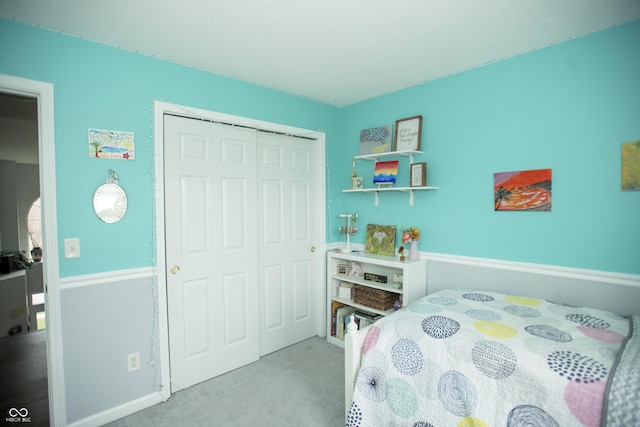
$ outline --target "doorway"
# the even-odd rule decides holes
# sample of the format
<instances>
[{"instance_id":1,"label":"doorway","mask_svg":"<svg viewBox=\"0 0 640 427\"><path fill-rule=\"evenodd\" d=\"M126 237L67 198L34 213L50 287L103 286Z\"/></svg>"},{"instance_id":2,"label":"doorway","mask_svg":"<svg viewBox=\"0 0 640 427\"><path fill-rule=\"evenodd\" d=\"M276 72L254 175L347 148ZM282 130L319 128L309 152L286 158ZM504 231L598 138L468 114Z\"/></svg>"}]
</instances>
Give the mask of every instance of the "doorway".
<instances>
[{"instance_id":1,"label":"doorway","mask_svg":"<svg viewBox=\"0 0 640 427\"><path fill-rule=\"evenodd\" d=\"M171 363L163 363L163 384L179 388L208 378L191 379L184 384L175 383L176 355L186 351L170 351L170 337L180 333L186 337L185 324L194 331L209 332L211 326L204 323L220 310L184 318L185 323L174 332L167 333L175 326L170 316L171 304L201 306L217 286L227 287L228 295L238 296L220 306L236 307L229 315L240 320L255 316L250 323L233 323L225 331L232 340L225 345L238 345L251 337L252 359L277 349L270 346L288 346L299 336L323 335L324 291L323 277L325 228L324 190L324 134L291 127L184 107L157 101L155 105L156 153L156 200L158 245L157 249L160 313L161 323L169 327L161 329L161 339L164 343L162 359ZM205 218L201 211L220 207L199 197L189 199L198 202L189 206L179 198L174 200L166 188L172 186L202 193L215 178L196 177L195 166L186 169L194 172L177 183L166 170L166 115L177 115L197 128L175 133L172 137L179 142L184 136L184 146L172 154L170 162L183 155L202 158L208 155L205 141L209 138L218 138L217 146L210 145L217 153L223 147L230 162L249 164L246 173L234 177L232 167L223 184L221 179L215 185L225 191L229 201L219 214L230 224L239 224L251 220L252 259L255 265L253 273L237 274L230 272L225 278L211 281L207 275L189 277L185 286L180 277L187 277L187 272L180 263L188 260L173 261L172 251L183 243L169 244L169 229L194 225L195 221L174 218L166 209L175 207L194 208L193 220ZM313 202L293 214L304 216L305 221L299 221L299 217L277 220L274 227L266 226L256 218L256 212L267 209L270 215L276 214L275 207L287 203L299 206L296 202L305 198L308 190ZM280 251L278 238L287 232L289 241L282 246L300 245L302 258L289 260L288 265L278 265L263 255L267 252L276 253ZM221 257L231 255L245 244L242 230L226 234L222 228L213 244L226 245L228 250L217 255ZM313 178L296 175L296 170L285 172L294 179L279 184L274 177L282 175L273 167L280 162L301 169L303 164L315 172ZM197 360L202 354L216 354L208 348L209 342L201 336L191 334L192 342L183 344L193 350L186 359ZM238 307L239 290L246 284L251 287L250 302L241 309L253 312L246 317ZM194 255L208 246L202 234L193 233L189 243ZM235 215L243 206L244 201L254 206L250 215ZM208 135L208 126L222 128L222 137ZM304 144L312 148L312 155L295 144L306 139ZM284 341L276 334L279 330L289 330ZM274 169L275 173L271 178L260 168ZM245 176L252 176L252 183L241 184ZM258 251L259 244L272 247ZM216 260L215 256L207 258L210 265ZM256 276L248 281L242 280L249 275ZM288 154L282 155L284 147L288 146ZM231 268L233 263L229 262L223 266ZM286 193L279 191L288 186ZM254 328L249 334L247 326Z\"/></svg>"},{"instance_id":2,"label":"doorway","mask_svg":"<svg viewBox=\"0 0 640 427\"><path fill-rule=\"evenodd\" d=\"M2 353L3 361L15 362L16 373L19 366L41 367L19 375L22 381L29 381L45 375L47 381L40 380L39 392L27 392L27 398L37 400L17 402L16 395L10 395L2 409L8 417L11 412L28 417L33 425L66 425L61 344L59 302L59 278L58 267L55 162L53 107L53 84L46 83L0 74L0 92L4 102L9 98L13 101L25 104L32 104L31 115L36 127L35 144L28 146L39 177L33 185L41 198L42 218L42 245L45 249L45 254L38 273L43 283L45 303L47 312L46 329L35 333L26 333L8 337L14 347L9 347L8 353ZM15 116L16 108L15 104L2 110L2 125L19 127L22 123ZM12 244L26 252L29 248L27 228L25 223L25 231ZM27 348L31 349L35 347L37 351L29 350L25 353L17 348L25 344L14 338L21 337L32 339L37 336L40 342L28 344ZM22 141L13 139L2 143L8 142L11 148L22 147ZM2 159L8 156L6 147L2 147ZM26 328L37 329L37 323L34 318L33 325ZM36 305L34 309L43 309L37 298ZM34 356L38 360L24 363ZM27 212L33 200L29 200L29 205L25 208Z\"/></svg>"}]
</instances>

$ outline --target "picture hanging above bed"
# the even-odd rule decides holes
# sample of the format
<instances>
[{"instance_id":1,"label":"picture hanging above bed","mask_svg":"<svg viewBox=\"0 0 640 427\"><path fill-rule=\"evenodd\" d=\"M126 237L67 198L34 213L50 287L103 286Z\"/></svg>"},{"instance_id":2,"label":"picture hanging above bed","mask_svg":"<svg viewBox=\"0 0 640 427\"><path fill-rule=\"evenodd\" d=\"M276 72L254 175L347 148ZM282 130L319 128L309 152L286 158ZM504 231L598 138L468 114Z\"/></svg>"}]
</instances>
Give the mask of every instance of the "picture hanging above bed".
<instances>
[{"instance_id":1,"label":"picture hanging above bed","mask_svg":"<svg viewBox=\"0 0 640 427\"><path fill-rule=\"evenodd\" d=\"M552 195L551 197L552 169L541 169L539 170L534 170L494 173L494 207L495 211L551 211Z\"/></svg>"},{"instance_id":2,"label":"picture hanging above bed","mask_svg":"<svg viewBox=\"0 0 640 427\"><path fill-rule=\"evenodd\" d=\"M367 224L365 244L366 253L390 256L395 256L395 248L396 226L388 226L371 224Z\"/></svg>"}]
</instances>

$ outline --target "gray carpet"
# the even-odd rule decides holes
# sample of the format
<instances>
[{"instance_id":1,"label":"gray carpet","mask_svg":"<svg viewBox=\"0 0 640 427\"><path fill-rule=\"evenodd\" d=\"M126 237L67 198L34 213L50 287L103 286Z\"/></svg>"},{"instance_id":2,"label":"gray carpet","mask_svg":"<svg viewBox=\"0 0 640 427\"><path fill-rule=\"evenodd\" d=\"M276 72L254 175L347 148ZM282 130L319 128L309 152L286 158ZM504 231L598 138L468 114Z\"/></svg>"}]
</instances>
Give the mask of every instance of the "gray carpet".
<instances>
[{"instance_id":1,"label":"gray carpet","mask_svg":"<svg viewBox=\"0 0 640 427\"><path fill-rule=\"evenodd\" d=\"M109 424L109 426L214 426L259 426L336 427L345 425L344 402L344 351L328 342L323 338L315 337L262 357L259 361L173 394L169 400Z\"/></svg>"}]
</instances>

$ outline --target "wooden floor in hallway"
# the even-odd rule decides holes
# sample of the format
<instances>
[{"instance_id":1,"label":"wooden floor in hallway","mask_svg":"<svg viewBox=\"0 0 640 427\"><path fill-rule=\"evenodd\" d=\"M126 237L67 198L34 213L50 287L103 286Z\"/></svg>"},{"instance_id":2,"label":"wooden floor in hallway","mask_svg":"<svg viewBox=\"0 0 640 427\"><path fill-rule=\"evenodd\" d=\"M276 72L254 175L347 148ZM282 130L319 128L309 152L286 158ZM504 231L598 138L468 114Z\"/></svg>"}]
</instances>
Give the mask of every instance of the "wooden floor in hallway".
<instances>
[{"instance_id":1,"label":"wooden floor in hallway","mask_svg":"<svg viewBox=\"0 0 640 427\"><path fill-rule=\"evenodd\" d=\"M8 418L20 417L24 415L30 420L29 426L49 426L49 410L46 345L46 330L26 333L0 338L0 415L0 421L6 422Z\"/></svg>"}]
</instances>

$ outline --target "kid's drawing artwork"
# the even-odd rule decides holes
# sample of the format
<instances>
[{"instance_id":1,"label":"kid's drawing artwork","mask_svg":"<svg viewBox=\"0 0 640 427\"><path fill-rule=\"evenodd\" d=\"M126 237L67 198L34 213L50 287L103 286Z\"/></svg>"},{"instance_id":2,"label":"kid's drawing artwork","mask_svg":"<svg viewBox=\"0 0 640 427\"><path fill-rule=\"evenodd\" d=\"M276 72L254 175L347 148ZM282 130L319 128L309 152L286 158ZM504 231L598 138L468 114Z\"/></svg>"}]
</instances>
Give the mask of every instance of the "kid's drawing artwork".
<instances>
[{"instance_id":1,"label":"kid's drawing artwork","mask_svg":"<svg viewBox=\"0 0 640 427\"><path fill-rule=\"evenodd\" d=\"M392 185L396 182L398 170L398 160L393 160L391 161L380 161L376 162L374 172L373 183L379 186L384 185Z\"/></svg>"},{"instance_id":2,"label":"kid's drawing artwork","mask_svg":"<svg viewBox=\"0 0 640 427\"><path fill-rule=\"evenodd\" d=\"M95 158L114 159L133 160L135 156L134 141L134 133L108 130L94 129L88 129L89 156Z\"/></svg>"}]
</instances>

